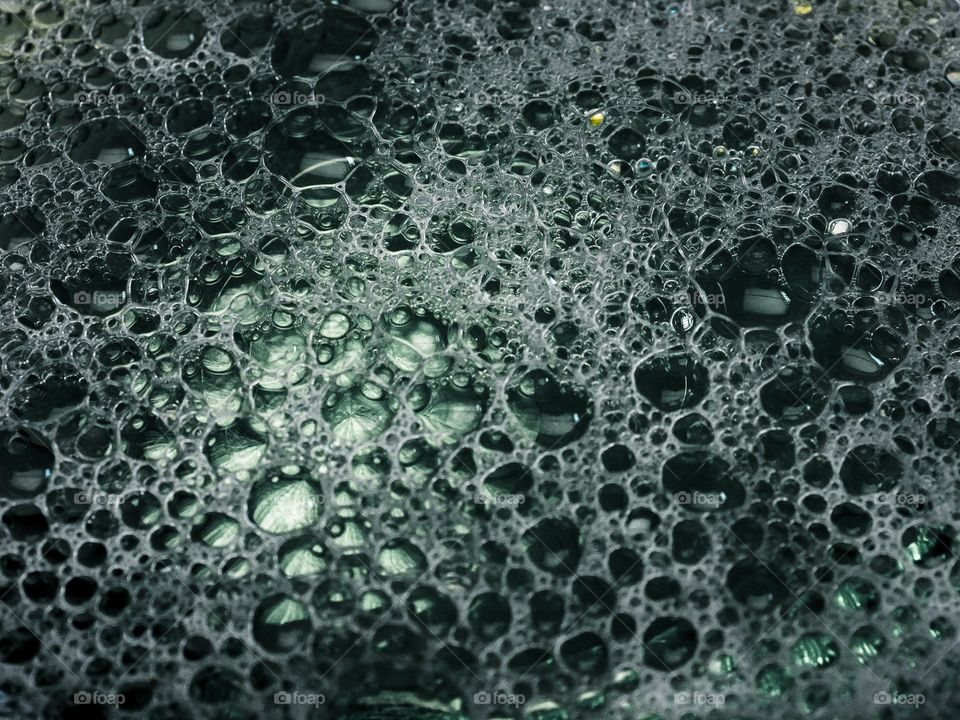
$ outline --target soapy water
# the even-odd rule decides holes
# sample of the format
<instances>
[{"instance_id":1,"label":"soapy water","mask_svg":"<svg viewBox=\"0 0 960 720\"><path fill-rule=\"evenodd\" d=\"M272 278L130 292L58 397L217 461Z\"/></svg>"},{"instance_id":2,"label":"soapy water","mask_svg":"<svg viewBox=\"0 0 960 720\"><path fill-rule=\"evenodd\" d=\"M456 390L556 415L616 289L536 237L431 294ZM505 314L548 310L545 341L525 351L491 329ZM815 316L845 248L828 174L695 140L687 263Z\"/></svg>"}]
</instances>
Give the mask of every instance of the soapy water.
<instances>
[{"instance_id":1,"label":"soapy water","mask_svg":"<svg viewBox=\"0 0 960 720\"><path fill-rule=\"evenodd\" d=\"M0 7L0 48L7 91L0 115L0 642L0 705L3 717L392 718L680 718L945 716L956 702L959 565L955 556L960 384L956 317L960 300L960 177L958 8L954 2L621 2L340 2L155 4L141 2L7 3Z\"/></svg>"}]
</instances>

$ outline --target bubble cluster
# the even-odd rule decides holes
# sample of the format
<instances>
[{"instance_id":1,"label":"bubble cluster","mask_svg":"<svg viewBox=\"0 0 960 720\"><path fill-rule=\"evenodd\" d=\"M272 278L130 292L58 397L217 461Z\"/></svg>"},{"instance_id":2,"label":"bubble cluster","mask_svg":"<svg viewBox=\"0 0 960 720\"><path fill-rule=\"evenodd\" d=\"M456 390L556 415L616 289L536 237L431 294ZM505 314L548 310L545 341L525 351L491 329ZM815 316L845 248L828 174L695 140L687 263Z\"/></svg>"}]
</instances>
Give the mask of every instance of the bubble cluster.
<instances>
[{"instance_id":1,"label":"bubble cluster","mask_svg":"<svg viewBox=\"0 0 960 720\"><path fill-rule=\"evenodd\" d=\"M958 504L960 448L960 9L954 0L762 0L753 3L538 0L380 0L151 3L140 0L0 3L0 568L0 716L47 718L337 718L342 720L530 718L536 720L802 717L947 717L960 699Z\"/></svg>"}]
</instances>

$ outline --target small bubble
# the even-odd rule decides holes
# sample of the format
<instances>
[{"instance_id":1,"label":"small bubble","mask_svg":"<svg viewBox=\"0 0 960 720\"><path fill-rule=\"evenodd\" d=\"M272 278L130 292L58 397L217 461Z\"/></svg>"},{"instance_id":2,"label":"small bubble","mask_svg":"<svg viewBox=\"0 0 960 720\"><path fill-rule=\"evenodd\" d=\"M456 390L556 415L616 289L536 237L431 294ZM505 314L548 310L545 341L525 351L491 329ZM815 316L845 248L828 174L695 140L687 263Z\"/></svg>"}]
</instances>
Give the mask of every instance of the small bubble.
<instances>
[{"instance_id":1,"label":"small bubble","mask_svg":"<svg viewBox=\"0 0 960 720\"><path fill-rule=\"evenodd\" d=\"M828 232L832 235L840 235L848 233L851 228L851 224L847 219L839 218L831 221L828 226Z\"/></svg>"}]
</instances>

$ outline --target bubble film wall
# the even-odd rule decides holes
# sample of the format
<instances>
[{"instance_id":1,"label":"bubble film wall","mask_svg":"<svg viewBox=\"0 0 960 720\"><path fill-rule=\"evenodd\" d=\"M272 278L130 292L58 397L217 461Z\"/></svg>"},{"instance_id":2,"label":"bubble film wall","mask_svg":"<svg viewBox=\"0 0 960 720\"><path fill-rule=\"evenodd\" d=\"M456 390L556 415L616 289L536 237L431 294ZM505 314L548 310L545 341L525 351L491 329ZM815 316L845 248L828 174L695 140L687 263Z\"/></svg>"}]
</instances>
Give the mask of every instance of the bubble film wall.
<instances>
[{"instance_id":1,"label":"bubble film wall","mask_svg":"<svg viewBox=\"0 0 960 720\"><path fill-rule=\"evenodd\" d=\"M451 720L601 720L953 718L960 698L960 564L955 556L960 515L960 5L954 0L601 0L426 0L274 1L3 0L0 11L0 718Z\"/></svg>"}]
</instances>

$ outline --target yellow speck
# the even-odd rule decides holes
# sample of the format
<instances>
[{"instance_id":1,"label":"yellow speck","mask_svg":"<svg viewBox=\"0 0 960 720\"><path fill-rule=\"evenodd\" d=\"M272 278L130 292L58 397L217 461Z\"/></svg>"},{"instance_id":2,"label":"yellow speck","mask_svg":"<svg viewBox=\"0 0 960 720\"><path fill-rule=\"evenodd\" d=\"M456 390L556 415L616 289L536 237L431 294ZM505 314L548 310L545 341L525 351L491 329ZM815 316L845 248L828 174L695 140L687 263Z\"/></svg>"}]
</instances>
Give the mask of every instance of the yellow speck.
<instances>
[{"instance_id":1,"label":"yellow speck","mask_svg":"<svg viewBox=\"0 0 960 720\"><path fill-rule=\"evenodd\" d=\"M603 123L605 119L605 114L601 111L596 111L589 116L589 121L593 127L598 127Z\"/></svg>"},{"instance_id":2,"label":"yellow speck","mask_svg":"<svg viewBox=\"0 0 960 720\"><path fill-rule=\"evenodd\" d=\"M803 0L799 0L794 2L793 9L795 14L799 16L805 16L810 14L813 10L813 5L807 2L803 2Z\"/></svg>"}]
</instances>

